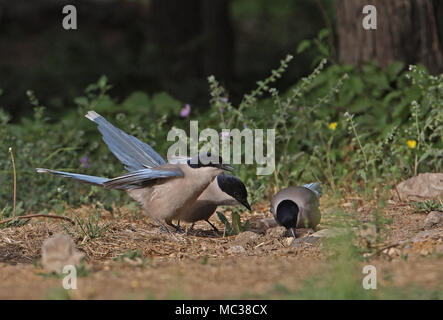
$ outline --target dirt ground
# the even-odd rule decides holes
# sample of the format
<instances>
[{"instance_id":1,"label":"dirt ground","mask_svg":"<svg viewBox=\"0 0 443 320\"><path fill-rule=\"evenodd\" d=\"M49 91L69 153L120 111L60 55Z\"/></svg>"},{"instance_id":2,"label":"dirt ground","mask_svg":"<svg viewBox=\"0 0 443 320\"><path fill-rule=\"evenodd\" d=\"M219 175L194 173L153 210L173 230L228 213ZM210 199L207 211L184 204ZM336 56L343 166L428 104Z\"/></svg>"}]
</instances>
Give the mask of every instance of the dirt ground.
<instances>
[{"instance_id":1,"label":"dirt ground","mask_svg":"<svg viewBox=\"0 0 443 320\"><path fill-rule=\"evenodd\" d=\"M223 299L252 298L280 298L277 288L282 286L289 291L295 291L310 277L327 272L328 264L328 253L324 246L325 238L312 242L303 240L309 238L309 230L299 230L299 242L291 246L292 239L279 228L272 228L265 231L259 229L259 220L270 217L267 205L255 204L252 212L241 213L242 221L250 220L251 230L235 236L217 235L206 222L198 222L194 229L186 234L169 234L161 231L151 219L123 212L118 216L111 216L110 212L102 215L102 223L111 223L109 229L96 239L74 236L76 247L85 254L86 268L90 272L85 276L79 276L76 290L62 290L62 278L48 275L42 268L40 263L42 243L45 239L65 230L66 222L42 218L34 219L23 226L0 229L0 299ZM398 287L414 285L434 290L443 290L443 231L439 229L425 233L422 227L426 214L414 212L409 206L391 201L385 209L387 219L393 219L388 228L388 239L384 246L369 259L370 263L377 267L381 285L388 282L390 286ZM371 205L352 198L338 200L326 197L321 204L323 216L319 229L328 229L336 208L347 208L356 205L360 221L370 218ZM142 257L117 259L130 250L141 250ZM85 215L87 207L72 210L68 208L68 215ZM225 229L215 214L210 220L221 230ZM229 220L229 212L225 212Z\"/></svg>"}]
</instances>

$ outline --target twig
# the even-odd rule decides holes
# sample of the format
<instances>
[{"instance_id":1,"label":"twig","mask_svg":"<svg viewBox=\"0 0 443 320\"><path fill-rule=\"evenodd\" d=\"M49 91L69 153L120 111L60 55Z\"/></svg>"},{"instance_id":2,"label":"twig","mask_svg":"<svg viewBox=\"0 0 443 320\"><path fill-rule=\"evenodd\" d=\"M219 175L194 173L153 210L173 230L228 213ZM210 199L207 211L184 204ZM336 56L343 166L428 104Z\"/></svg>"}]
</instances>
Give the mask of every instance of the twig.
<instances>
[{"instance_id":1,"label":"twig","mask_svg":"<svg viewBox=\"0 0 443 320\"><path fill-rule=\"evenodd\" d=\"M402 204L403 200L400 196L400 194L397 188L397 185L395 185L395 190L400 202L401 202Z\"/></svg>"},{"instance_id":2,"label":"twig","mask_svg":"<svg viewBox=\"0 0 443 320\"><path fill-rule=\"evenodd\" d=\"M13 167L13 217L15 217L16 211L16 170L14 158L12 150L12 147L9 147L9 152L10 154Z\"/></svg>"},{"instance_id":3,"label":"twig","mask_svg":"<svg viewBox=\"0 0 443 320\"><path fill-rule=\"evenodd\" d=\"M38 217L42 217L58 219L66 220L67 221L74 225L75 225L75 222L71 219L67 217L54 215L42 214L30 214L32 215L27 215L14 217L1 221L0 220L0 225L3 224L7 223L14 220L15 219L29 219Z\"/></svg>"},{"instance_id":4,"label":"twig","mask_svg":"<svg viewBox=\"0 0 443 320\"><path fill-rule=\"evenodd\" d=\"M391 244L383 247L378 250L374 253L369 256L372 257L378 255L384 251L384 250L389 249L393 247L399 246L401 244L397 242L398 243Z\"/></svg>"}]
</instances>

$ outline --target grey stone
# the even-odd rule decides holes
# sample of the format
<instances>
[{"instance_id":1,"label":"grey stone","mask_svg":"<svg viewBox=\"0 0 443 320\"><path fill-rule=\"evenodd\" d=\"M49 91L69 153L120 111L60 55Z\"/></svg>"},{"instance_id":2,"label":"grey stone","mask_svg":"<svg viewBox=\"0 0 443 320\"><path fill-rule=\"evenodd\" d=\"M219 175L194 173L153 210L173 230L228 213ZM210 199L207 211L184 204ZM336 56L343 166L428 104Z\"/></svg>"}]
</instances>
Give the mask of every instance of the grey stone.
<instances>
[{"instance_id":1,"label":"grey stone","mask_svg":"<svg viewBox=\"0 0 443 320\"><path fill-rule=\"evenodd\" d=\"M395 186L401 201L421 201L429 199L437 199L443 195L443 173L424 173L417 176L404 181Z\"/></svg>"},{"instance_id":2,"label":"grey stone","mask_svg":"<svg viewBox=\"0 0 443 320\"><path fill-rule=\"evenodd\" d=\"M287 229L281 226L277 226L279 227L270 228L267 230L266 231L266 236L268 236L274 238L280 238L284 237L287 233Z\"/></svg>"},{"instance_id":3,"label":"grey stone","mask_svg":"<svg viewBox=\"0 0 443 320\"><path fill-rule=\"evenodd\" d=\"M424 222L423 227L426 230L437 227L443 226L443 212L435 211L431 211L427 216Z\"/></svg>"},{"instance_id":4,"label":"grey stone","mask_svg":"<svg viewBox=\"0 0 443 320\"><path fill-rule=\"evenodd\" d=\"M41 262L44 269L49 272L54 272L61 273L66 265L70 265L77 266L85 255L75 249L74 243L70 236L59 233L53 237L45 240L42 246L42 258Z\"/></svg>"},{"instance_id":5,"label":"grey stone","mask_svg":"<svg viewBox=\"0 0 443 320\"><path fill-rule=\"evenodd\" d=\"M234 241L234 245L238 245L243 246L252 245L256 243L260 238L260 235L254 232L250 231L246 231L237 235Z\"/></svg>"},{"instance_id":6,"label":"grey stone","mask_svg":"<svg viewBox=\"0 0 443 320\"><path fill-rule=\"evenodd\" d=\"M330 229L323 229L316 232L311 235L311 237L323 238L327 238L336 237L336 236L341 235L345 233L345 229L337 228L332 228Z\"/></svg>"},{"instance_id":7,"label":"grey stone","mask_svg":"<svg viewBox=\"0 0 443 320\"><path fill-rule=\"evenodd\" d=\"M233 254L243 254L247 252L245 248L239 245L236 245L232 246L232 247L228 249L228 253Z\"/></svg>"},{"instance_id":8,"label":"grey stone","mask_svg":"<svg viewBox=\"0 0 443 320\"><path fill-rule=\"evenodd\" d=\"M425 230L427 231L422 231L418 233L412 238L412 242L422 242L426 240L427 238L436 239L443 239L443 228L435 228L437 229Z\"/></svg>"},{"instance_id":9,"label":"grey stone","mask_svg":"<svg viewBox=\"0 0 443 320\"><path fill-rule=\"evenodd\" d=\"M265 233L268 229L277 227L278 225L274 218L263 218L265 219L260 219L260 220L256 222L256 228L258 232Z\"/></svg>"}]
</instances>

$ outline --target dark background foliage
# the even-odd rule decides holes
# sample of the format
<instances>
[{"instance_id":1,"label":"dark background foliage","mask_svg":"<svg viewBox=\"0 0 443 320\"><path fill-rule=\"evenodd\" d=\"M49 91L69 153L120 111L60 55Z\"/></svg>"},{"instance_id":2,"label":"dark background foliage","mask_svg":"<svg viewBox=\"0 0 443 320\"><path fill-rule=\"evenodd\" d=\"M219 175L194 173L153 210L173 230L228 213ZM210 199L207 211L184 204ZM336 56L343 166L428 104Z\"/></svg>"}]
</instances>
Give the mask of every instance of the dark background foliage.
<instances>
[{"instance_id":1,"label":"dark background foliage","mask_svg":"<svg viewBox=\"0 0 443 320\"><path fill-rule=\"evenodd\" d=\"M25 92L29 89L35 90L43 104L53 112L62 113L89 83L95 82L101 75L106 74L113 85L113 95L122 99L133 91L140 90L150 93L164 91L182 101L204 108L208 106L208 91L206 77L213 73L228 88L233 99L237 102L243 93L251 89L257 79L263 78L281 57L295 50L300 41L314 36L333 19L331 3L327 1L289 0L265 1L261 0L211 1L191 0L186 1L172 0L132 1L117 0L101 1L81 0L73 1L55 1L47 0L33 1L0 1L0 86L4 91L0 104L13 115L15 122L20 116L32 114ZM297 63L291 67L281 84L283 89L311 71L312 56L307 53L299 57ZM73 3L78 10L78 31L66 31L61 26L63 5Z\"/></svg>"}]
</instances>

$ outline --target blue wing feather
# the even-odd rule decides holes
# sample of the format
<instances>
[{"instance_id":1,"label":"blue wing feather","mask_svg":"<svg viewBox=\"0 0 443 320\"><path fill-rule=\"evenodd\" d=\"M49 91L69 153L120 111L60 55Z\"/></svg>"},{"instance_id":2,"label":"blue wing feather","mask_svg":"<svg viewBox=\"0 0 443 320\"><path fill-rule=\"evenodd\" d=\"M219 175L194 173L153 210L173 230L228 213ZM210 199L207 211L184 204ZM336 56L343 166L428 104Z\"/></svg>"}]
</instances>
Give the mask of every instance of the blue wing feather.
<instances>
[{"instance_id":1,"label":"blue wing feather","mask_svg":"<svg viewBox=\"0 0 443 320\"><path fill-rule=\"evenodd\" d=\"M141 170L133 171L125 175L120 176L109 180L103 183L104 188L117 189L121 189L140 188L145 187L147 182L158 179L163 179L177 177L181 177L185 174L178 168L174 169L150 169L146 168Z\"/></svg>"},{"instance_id":2,"label":"blue wing feather","mask_svg":"<svg viewBox=\"0 0 443 320\"><path fill-rule=\"evenodd\" d=\"M154 168L167 162L151 147L147 144L117 128L107 121L105 118L94 111L89 111L85 116L92 121L98 124L98 128L102 135L104 141L108 146L110 150L125 166L128 171L134 171L143 169L147 167L150 168Z\"/></svg>"}]
</instances>

